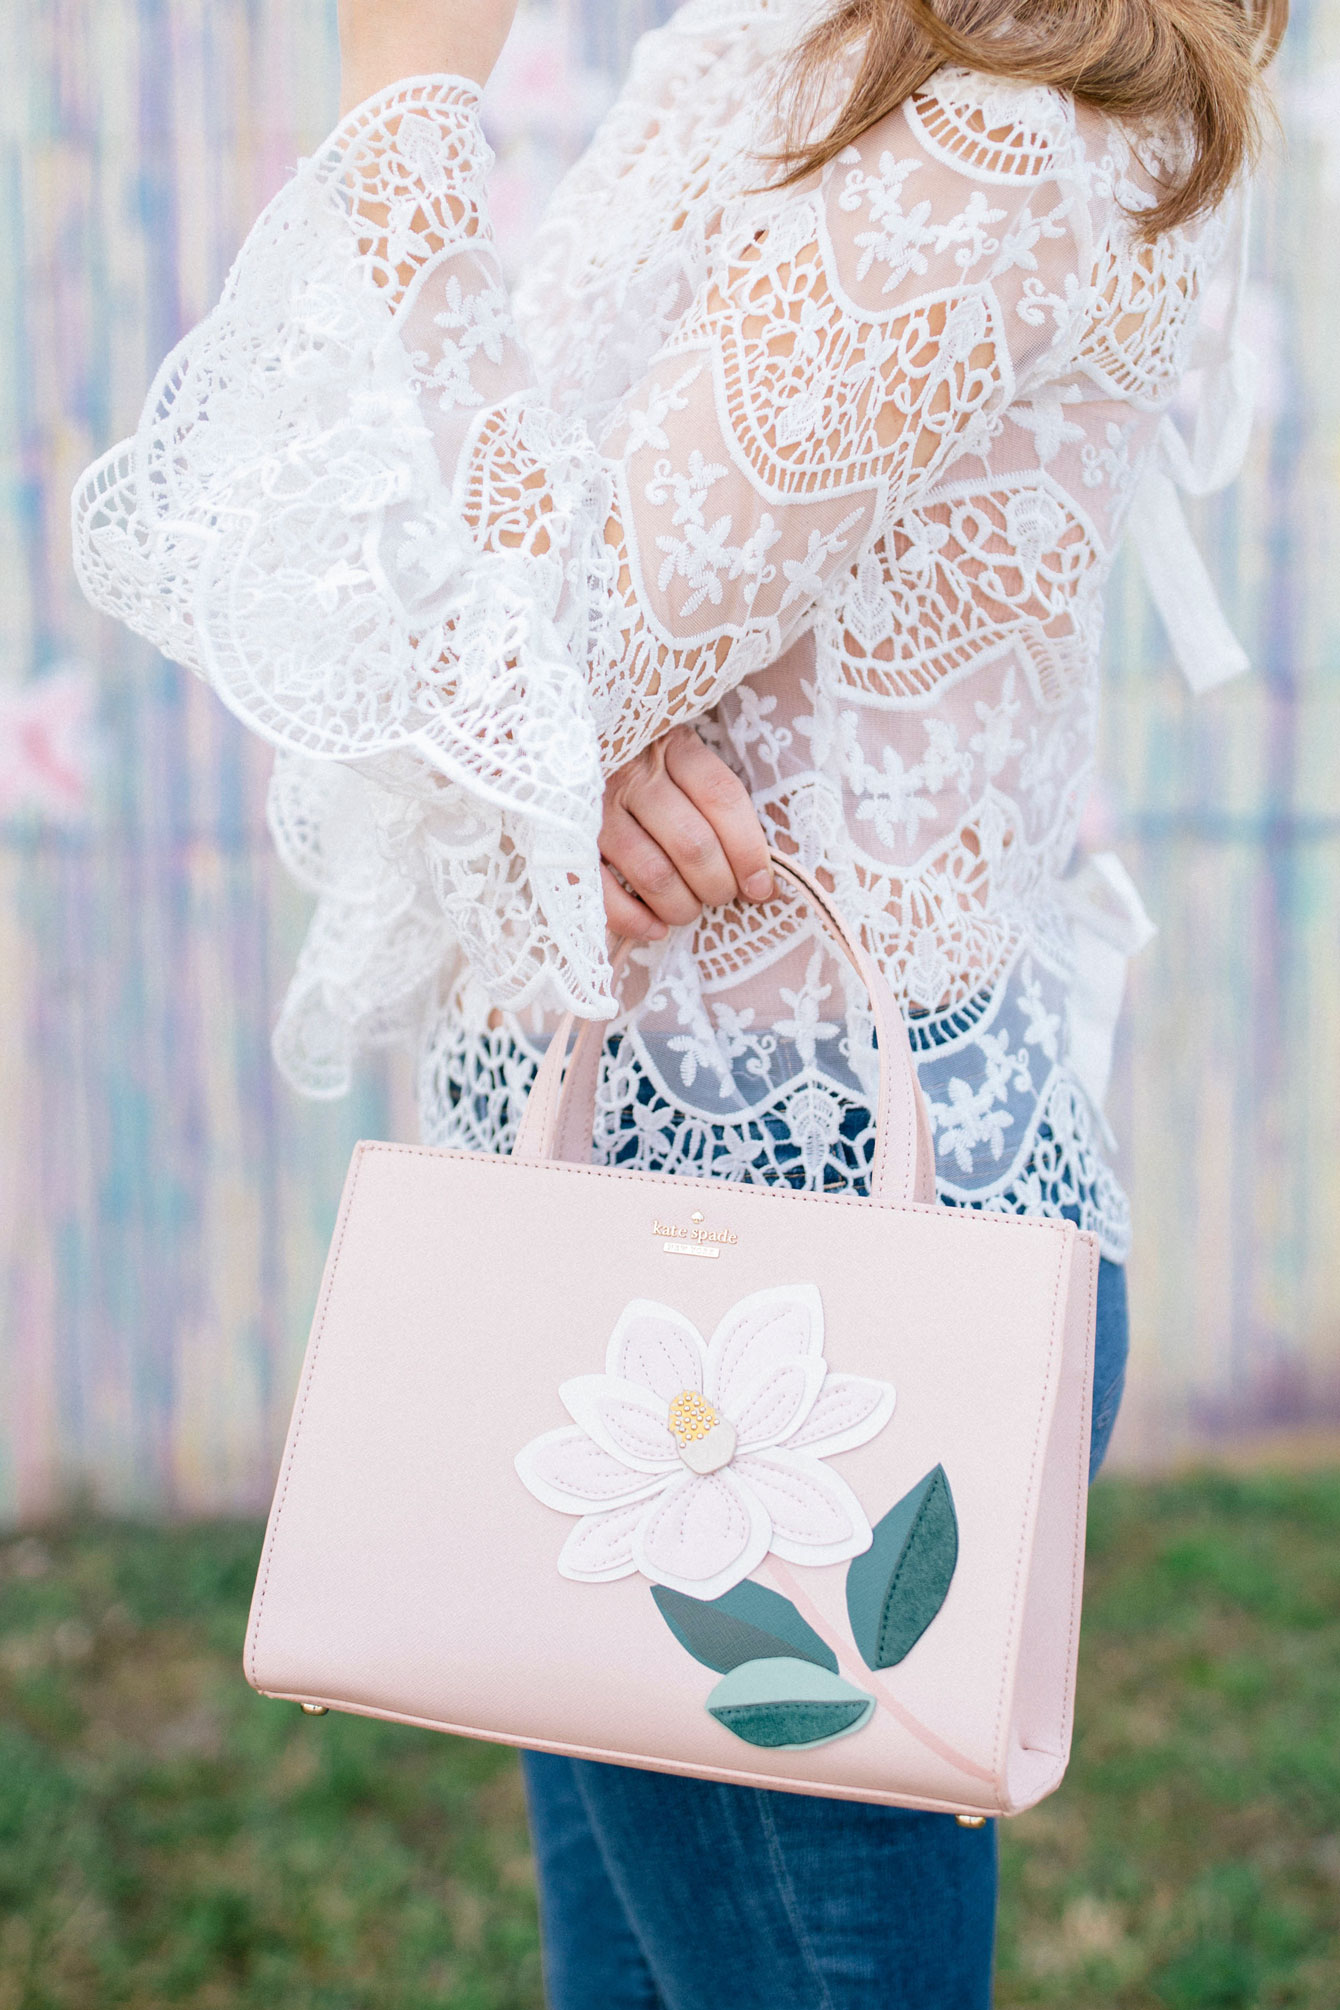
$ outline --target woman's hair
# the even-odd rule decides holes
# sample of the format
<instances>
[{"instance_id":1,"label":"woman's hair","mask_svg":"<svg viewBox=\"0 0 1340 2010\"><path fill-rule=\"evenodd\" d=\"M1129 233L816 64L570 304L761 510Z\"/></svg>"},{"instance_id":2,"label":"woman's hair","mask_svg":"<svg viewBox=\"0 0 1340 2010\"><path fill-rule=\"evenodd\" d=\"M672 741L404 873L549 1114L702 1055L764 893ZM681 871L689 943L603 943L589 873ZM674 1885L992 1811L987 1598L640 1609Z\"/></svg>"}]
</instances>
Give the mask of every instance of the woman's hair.
<instances>
[{"instance_id":1,"label":"woman's hair","mask_svg":"<svg viewBox=\"0 0 1340 2010\"><path fill-rule=\"evenodd\" d=\"M1289 0L843 0L805 36L788 67L784 92L795 111L789 134L779 156L786 185L822 166L915 93L947 62L1017 81L1056 87L1105 113L1159 135L1182 135L1172 168L1163 168L1156 205L1139 213L1138 229L1150 239L1216 205L1257 149L1262 98L1260 73L1278 46L1286 23ZM859 46L855 79L837 119L821 138L800 138L832 63L852 45Z\"/></svg>"}]
</instances>

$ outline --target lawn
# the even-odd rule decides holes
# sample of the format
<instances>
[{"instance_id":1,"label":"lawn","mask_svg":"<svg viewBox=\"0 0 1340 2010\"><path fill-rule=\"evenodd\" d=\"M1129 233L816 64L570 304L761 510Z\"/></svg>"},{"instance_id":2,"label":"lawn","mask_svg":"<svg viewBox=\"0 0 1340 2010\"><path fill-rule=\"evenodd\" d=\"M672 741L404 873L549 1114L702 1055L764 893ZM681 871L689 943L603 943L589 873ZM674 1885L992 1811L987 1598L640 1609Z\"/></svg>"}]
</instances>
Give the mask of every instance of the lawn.
<instances>
[{"instance_id":1,"label":"lawn","mask_svg":"<svg viewBox=\"0 0 1340 2010\"><path fill-rule=\"evenodd\" d=\"M538 2010L542 2002L531 1882L515 1761L503 1751L333 1715L316 1721L246 1690L237 1663L260 1533L252 1525L157 1529L91 1524L0 1545L0 2010ZM1340 1474L1285 1479L1204 1477L1153 1485L1106 1479L1095 1492L1075 1764L1061 1793L1004 1830L999 2010L1335 2010L1340 2001Z\"/></svg>"}]
</instances>

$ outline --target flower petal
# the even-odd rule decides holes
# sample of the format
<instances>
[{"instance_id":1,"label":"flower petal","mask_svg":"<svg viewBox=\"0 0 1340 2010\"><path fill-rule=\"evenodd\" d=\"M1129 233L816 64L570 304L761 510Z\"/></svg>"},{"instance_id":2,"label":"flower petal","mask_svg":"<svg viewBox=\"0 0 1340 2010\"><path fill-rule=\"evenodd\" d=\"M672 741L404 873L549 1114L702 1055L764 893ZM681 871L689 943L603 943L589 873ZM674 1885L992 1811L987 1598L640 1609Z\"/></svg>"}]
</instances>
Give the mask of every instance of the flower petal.
<instances>
[{"instance_id":1,"label":"flower petal","mask_svg":"<svg viewBox=\"0 0 1340 2010\"><path fill-rule=\"evenodd\" d=\"M825 1379L825 1365L822 1356L811 1356L780 1364L761 1379L741 1400L738 1410L730 1414L742 1451L776 1444L803 1426Z\"/></svg>"},{"instance_id":2,"label":"flower petal","mask_svg":"<svg viewBox=\"0 0 1340 2010\"><path fill-rule=\"evenodd\" d=\"M784 1441L787 1450L805 1448L815 1456L826 1457L865 1443L882 1429L893 1413L896 1393L892 1384L872 1378L829 1372L808 1414Z\"/></svg>"},{"instance_id":3,"label":"flower petal","mask_svg":"<svg viewBox=\"0 0 1340 2010\"><path fill-rule=\"evenodd\" d=\"M642 1386L598 1374L571 1379L560 1386L559 1396L576 1422L605 1450L636 1472L668 1472L678 1465L676 1446L667 1424L667 1404Z\"/></svg>"},{"instance_id":4,"label":"flower petal","mask_svg":"<svg viewBox=\"0 0 1340 2010\"><path fill-rule=\"evenodd\" d=\"M514 1460L518 1474L531 1493L544 1504L564 1513L583 1515L595 1509L646 1499L666 1483L664 1475L650 1477L598 1445L582 1428L569 1426L544 1434L527 1444Z\"/></svg>"},{"instance_id":5,"label":"flower petal","mask_svg":"<svg viewBox=\"0 0 1340 2010\"><path fill-rule=\"evenodd\" d=\"M732 1417L738 1404L769 1371L795 1358L823 1354L823 1304L817 1287L811 1284L767 1289L744 1298L726 1314L713 1335L707 1351L707 1396Z\"/></svg>"},{"instance_id":6,"label":"flower petal","mask_svg":"<svg viewBox=\"0 0 1340 2010\"><path fill-rule=\"evenodd\" d=\"M571 1532L558 1558L558 1570L563 1577L582 1582L604 1582L632 1575L637 1567L633 1557L633 1540L640 1521L648 1511L645 1503L584 1516Z\"/></svg>"},{"instance_id":7,"label":"flower petal","mask_svg":"<svg viewBox=\"0 0 1340 2010\"><path fill-rule=\"evenodd\" d=\"M768 1517L757 1497L734 1481L732 1468L708 1476L686 1475L681 1482L674 1482L648 1508L632 1543L637 1567L652 1581L701 1599L718 1598L750 1574L768 1551L771 1530Z\"/></svg>"},{"instance_id":8,"label":"flower petal","mask_svg":"<svg viewBox=\"0 0 1340 2010\"><path fill-rule=\"evenodd\" d=\"M871 1527L858 1499L848 1484L808 1453L776 1450L739 1457L731 1470L760 1501L771 1520L773 1532L770 1547L782 1558L808 1566L842 1561L864 1552L872 1542Z\"/></svg>"},{"instance_id":9,"label":"flower petal","mask_svg":"<svg viewBox=\"0 0 1340 2010\"><path fill-rule=\"evenodd\" d=\"M607 1357L607 1372L611 1377L646 1387L668 1404L681 1390L703 1391L705 1352L700 1335L690 1321L670 1307L654 1301L634 1300L622 1312L610 1340Z\"/></svg>"}]
</instances>

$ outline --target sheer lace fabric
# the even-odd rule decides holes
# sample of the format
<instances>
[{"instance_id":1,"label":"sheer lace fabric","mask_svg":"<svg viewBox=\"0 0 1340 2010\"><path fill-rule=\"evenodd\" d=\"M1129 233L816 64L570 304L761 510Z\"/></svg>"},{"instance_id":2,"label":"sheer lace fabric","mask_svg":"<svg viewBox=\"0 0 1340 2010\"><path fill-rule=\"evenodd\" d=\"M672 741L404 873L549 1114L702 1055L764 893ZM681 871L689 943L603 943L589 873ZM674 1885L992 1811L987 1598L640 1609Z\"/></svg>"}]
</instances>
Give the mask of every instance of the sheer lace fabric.
<instances>
[{"instance_id":1,"label":"sheer lace fabric","mask_svg":"<svg viewBox=\"0 0 1340 2010\"><path fill-rule=\"evenodd\" d=\"M943 1198L1034 1212L1073 1208L1115 1257L1124 1254L1125 1205L1094 1144L1095 1116L1068 1054L1075 929L1065 887L1093 757L1103 587L1139 480L1188 360L1198 303L1225 239L1222 218L1143 244L1128 217L1151 200L1149 171L1126 136L1056 94L947 71L807 185L763 188L774 69L805 15L801 0L695 1L643 42L623 97L552 205L525 287L509 299L491 243L475 91L453 78L411 79L352 113L257 222L215 311L166 362L136 437L98 463L76 495L76 551L89 594L197 672L278 751L269 814L277 846L318 905L275 1038L280 1065L307 1094L342 1094L360 1047L416 1041L426 1137L501 1149L555 1012L613 1018L596 1140L606 1158L691 1172L845 1185L865 1160L872 1062L866 1008L796 906L718 910L645 955L620 1005L611 993L596 849L602 778L678 721L696 721L745 779L773 840L832 885L907 1009L932 1115Z\"/></svg>"}]
</instances>

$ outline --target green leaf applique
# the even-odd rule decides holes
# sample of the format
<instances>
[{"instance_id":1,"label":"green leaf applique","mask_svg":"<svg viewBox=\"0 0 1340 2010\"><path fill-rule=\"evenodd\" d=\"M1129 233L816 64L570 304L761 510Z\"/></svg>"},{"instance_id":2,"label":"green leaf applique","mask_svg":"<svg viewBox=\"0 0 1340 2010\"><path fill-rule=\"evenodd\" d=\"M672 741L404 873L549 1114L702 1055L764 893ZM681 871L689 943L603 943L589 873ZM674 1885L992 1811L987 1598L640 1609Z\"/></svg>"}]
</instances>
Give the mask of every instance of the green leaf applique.
<instances>
[{"instance_id":1,"label":"green leaf applique","mask_svg":"<svg viewBox=\"0 0 1340 2010\"><path fill-rule=\"evenodd\" d=\"M707 1711L730 1732L751 1745L771 1749L805 1748L827 1743L861 1729L873 1714L876 1699L852 1686L835 1673L808 1660L771 1656L741 1664L726 1675L707 1698Z\"/></svg>"},{"instance_id":2,"label":"green leaf applique","mask_svg":"<svg viewBox=\"0 0 1340 2010\"><path fill-rule=\"evenodd\" d=\"M723 1675L745 1663L788 1656L838 1674L835 1653L786 1598L746 1579L715 1600L701 1600L661 1585L652 1585L652 1595L670 1630L695 1660Z\"/></svg>"},{"instance_id":3,"label":"green leaf applique","mask_svg":"<svg viewBox=\"0 0 1340 2010\"><path fill-rule=\"evenodd\" d=\"M846 1580L847 1606L853 1637L866 1665L874 1671L891 1667L903 1660L942 1608L954 1573L958 1552L958 1527L951 1489L942 1466L937 1465L882 1518L874 1529L871 1547L851 1561Z\"/></svg>"}]
</instances>

